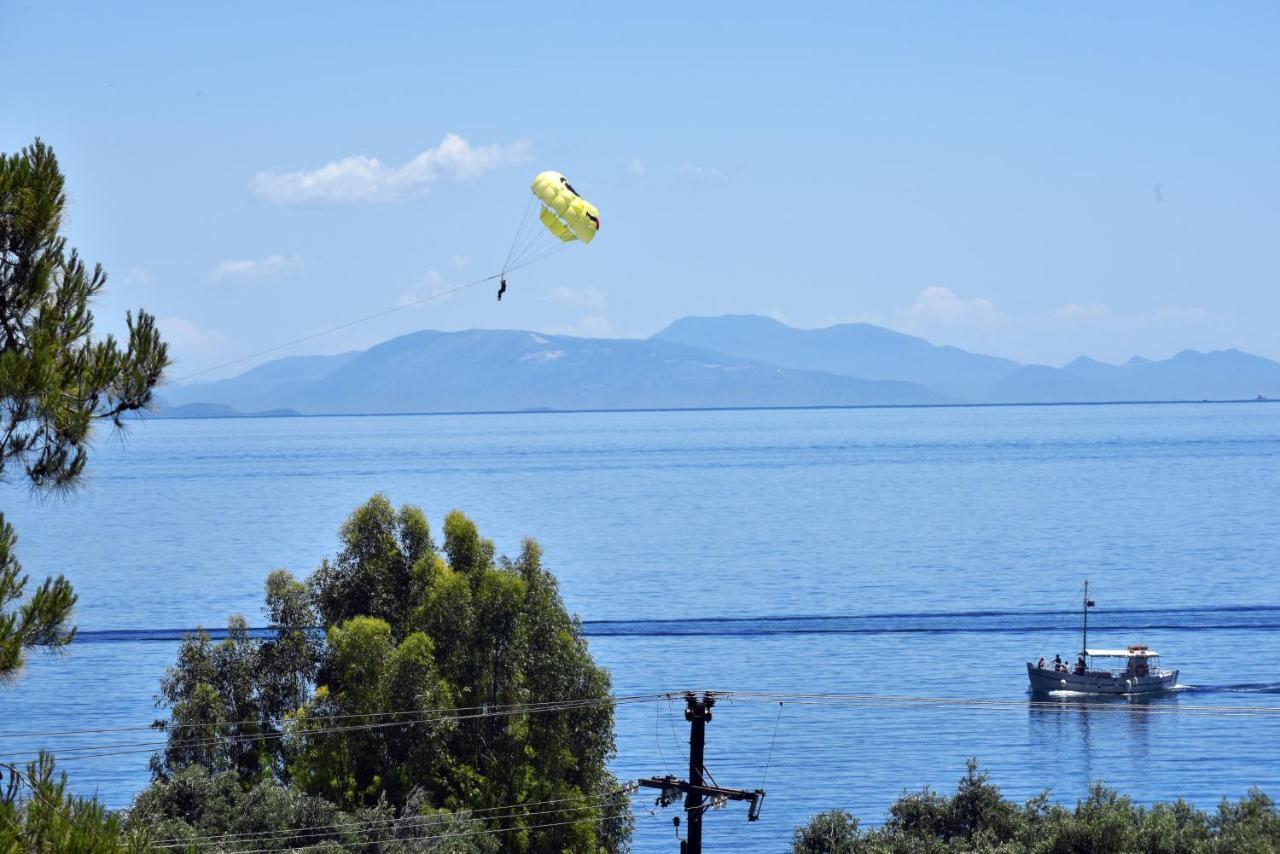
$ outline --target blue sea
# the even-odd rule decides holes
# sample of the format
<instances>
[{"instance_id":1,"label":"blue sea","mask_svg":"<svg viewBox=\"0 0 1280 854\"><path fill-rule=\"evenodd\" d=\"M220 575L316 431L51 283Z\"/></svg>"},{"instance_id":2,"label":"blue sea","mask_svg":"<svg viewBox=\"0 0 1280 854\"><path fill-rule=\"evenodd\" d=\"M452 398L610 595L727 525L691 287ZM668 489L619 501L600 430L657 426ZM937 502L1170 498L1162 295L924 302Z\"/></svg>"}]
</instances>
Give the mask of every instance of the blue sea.
<instances>
[{"instance_id":1,"label":"blue sea","mask_svg":"<svg viewBox=\"0 0 1280 854\"><path fill-rule=\"evenodd\" d=\"M0 752L10 759L43 746L59 752L74 789L122 807L147 781L148 734L20 735L147 724L158 716L153 697L183 629L220 626L235 612L260 625L262 580L275 567L305 575L335 549L342 519L375 492L422 507L435 524L452 508L462 508L508 554L533 535L620 695L707 690L726 692L707 728L707 767L721 786L767 790L760 821L748 824L742 803L707 813L709 850L783 851L794 826L816 811L843 806L874 826L904 789L951 788L974 756L1009 796L1023 800L1049 788L1054 799L1071 804L1099 779L1143 802L1184 797L1206 808L1258 786L1280 798L1280 715L1280 641L1280 406L1259 404L1059 406L531 414L146 421L98 439L84 489L64 497L34 497L17 481L0 487L5 514L19 531L19 557L32 577L65 572L80 593L79 638L64 654L35 656L19 679L0 687ZM1181 672L1182 691L1146 702L1032 704L1023 663L1078 650L1082 584L1098 604L1090 616L1090 646L1146 642ZM619 706L616 772L623 779L685 773L687 726L679 697ZM637 812L635 851L672 851L674 808Z\"/></svg>"}]
</instances>

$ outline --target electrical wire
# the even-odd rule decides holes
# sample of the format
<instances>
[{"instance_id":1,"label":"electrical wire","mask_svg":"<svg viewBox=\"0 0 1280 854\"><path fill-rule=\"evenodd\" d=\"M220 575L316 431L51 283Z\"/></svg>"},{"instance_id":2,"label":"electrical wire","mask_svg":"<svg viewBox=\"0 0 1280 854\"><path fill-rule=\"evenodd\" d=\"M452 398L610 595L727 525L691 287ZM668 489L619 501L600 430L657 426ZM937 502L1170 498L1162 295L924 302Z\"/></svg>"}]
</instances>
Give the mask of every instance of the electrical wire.
<instances>
[{"instance_id":1,"label":"electrical wire","mask_svg":"<svg viewBox=\"0 0 1280 854\"><path fill-rule=\"evenodd\" d=\"M664 767L666 769L668 776L674 776L670 766L666 759L661 743L660 725L660 711L659 698L655 698L655 715L654 722L655 742Z\"/></svg>"},{"instance_id":2,"label":"electrical wire","mask_svg":"<svg viewBox=\"0 0 1280 854\"><path fill-rule=\"evenodd\" d=\"M969 708L985 710L1020 710L1118 712L1130 714L1247 717L1251 716L1264 717L1280 716L1280 706L1247 706L1160 704L1115 704L1067 700L1009 700L955 697L895 695L881 695L736 690L713 693L718 697L731 696L741 702L771 702L783 700L802 705L860 705L899 708L912 707Z\"/></svg>"},{"instance_id":3,"label":"electrical wire","mask_svg":"<svg viewBox=\"0 0 1280 854\"><path fill-rule=\"evenodd\" d=\"M742 702L788 702L810 705L834 704L903 707L914 706L964 707L984 709L1079 710L1126 713L1246 716L1280 716L1280 706L1156 704L1144 705L1124 703L1108 704L1075 700L1008 700L980 698L903 695L883 695L753 690L711 691L718 699ZM679 744L679 738L674 729L672 701L686 692L666 691L645 694L546 701L525 704L446 707L323 716L326 721L427 716L366 726L330 727L309 732L324 733L399 725L406 725L581 708L605 704L621 705L667 699L669 706L669 722L674 743ZM40 731L0 731L0 739L49 739L85 735L151 731L157 729L153 724L132 726ZM212 729L263 725L262 719L231 722L196 723L172 725L178 731L203 727ZM139 745L131 742L70 748L80 750ZM188 739L177 742L182 745L197 745L210 740ZM217 737L253 739L255 734ZM12 752L0 756L8 759Z\"/></svg>"},{"instance_id":4,"label":"electrical wire","mask_svg":"<svg viewBox=\"0 0 1280 854\"><path fill-rule=\"evenodd\" d=\"M517 826L509 828L490 829L434 835L398 837L396 841L405 842L412 841L429 842L471 837L481 835L496 835L516 831L528 832L527 831L580 823L587 819L576 819L567 821L551 822L526 826ZM268 854L279 851L278 847L251 849L239 852L239 854ZM614 815L604 815L590 820L594 823L617 820L623 816L619 813Z\"/></svg>"},{"instance_id":5,"label":"electrical wire","mask_svg":"<svg viewBox=\"0 0 1280 854\"><path fill-rule=\"evenodd\" d=\"M649 701L654 695L645 695L637 697L611 697L554 703L513 706L464 714L448 714L430 718L318 728L293 728L276 732L222 735L197 739L186 739L73 746L59 749L59 759L69 761L144 752L149 753L166 746L172 748L212 746L227 742L249 743L282 739L288 737L300 737L375 730L429 723L437 723L497 717L588 709L606 705L614 706ZM0 755L0 759L29 758L29 754L12 752Z\"/></svg>"},{"instance_id":6,"label":"electrical wire","mask_svg":"<svg viewBox=\"0 0 1280 854\"><path fill-rule=\"evenodd\" d=\"M459 714L478 711L489 711L498 712L515 708L535 708L539 706L586 702L597 703L607 701L626 704L672 696L671 692L632 695L616 695L605 698L574 698L505 705L485 704L472 706L425 708L405 710L326 715L324 719L329 721L429 714ZM154 724L123 727L106 727L69 730L0 732L0 738L49 738L79 735L145 731L150 731L158 729ZM180 724L173 726L177 729L216 728L262 725L261 718L236 721Z\"/></svg>"},{"instance_id":7,"label":"electrical wire","mask_svg":"<svg viewBox=\"0 0 1280 854\"><path fill-rule=\"evenodd\" d=\"M162 849L181 848L196 842L208 844L262 842L271 837L287 837L290 845L302 844L307 845L327 836L377 833L381 831L396 833L407 829L423 831L455 821L473 825L490 821L502 821L576 810L594 809L612 800L616 795L631 792L630 787L623 787L608 793L591 798L580 805L500 815L479 816L474 813L501 810L521 810L526 807L575 800L570 798L542 802L494 807L487 810L462 811L396 818L375 819L370 821L274 830L191 837L169 840L152 845Z\"/></svg>"},{"instance_id":8,"label":"electrical wire","mask_svg":"<svg viewBox=\"0 0 1280 854\"><path fill-rule=\"evenodd\" d=\"M500 820L555 811L545 810L534 813L514 813L510 816L481 814L525 809L529 807L580 800L587 804L605 803L617 795L632 791L633 783L605 794L592 797L584 795L572 797L470 810L443 811L421 816L390 817L277 830L251 831L240 833L230 833L166 840L155 847L178 847L191 842L217 843L230 841L243 842L261 841L264 837L284 835L295 836L313 836L343 833L370 833L394 824L402 829L407 824L428 826L453 820L466 822Z\"/></svg>"}]
</instances>

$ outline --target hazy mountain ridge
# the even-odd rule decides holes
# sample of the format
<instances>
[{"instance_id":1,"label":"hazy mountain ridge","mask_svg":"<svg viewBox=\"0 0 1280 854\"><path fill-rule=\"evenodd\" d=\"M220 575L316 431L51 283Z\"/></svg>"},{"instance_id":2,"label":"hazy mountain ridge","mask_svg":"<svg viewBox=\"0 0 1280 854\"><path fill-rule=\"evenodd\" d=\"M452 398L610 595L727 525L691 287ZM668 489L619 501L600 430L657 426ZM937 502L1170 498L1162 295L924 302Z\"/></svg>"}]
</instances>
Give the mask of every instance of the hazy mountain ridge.
<instances>
[{"instance_id":1,"label":"hazy mountain ridge","mask_svg":"<svg viewBox=\"0 0 1280 854\"><path fill-rule=\"evenodd\" d=\"M471 330L460 332L423 331L395 338L333 365L321 377L313 374L315 363L268 364L235 378L166 394L173 402L223 403L245 409L284 407L308 414L574 409L680 408L685 407L913 404L943 402L938 394L912 383L868 380L813 371L797 371L675 343L652 340L580 338L505 330ZM274 388L262 385L263 370L277 379Z\"/></svg>"},{"instance_id":2,"label":"hazy mountain ridge","mask_svg":"<svg viewBox=\"0 0 1280 854\"><path fill-rule=\"evenodd\" d=\"M1061 368L1019 363L944 346L868 324L844 324L816 330L794 329L769 318L750 316L680 319L649 339L589 339L512 330L424 331L397 337L362 352L278 359L219 382L166 388L164 395L170 416L199 413L236 414L235 410L319 414L712 407L727 406L901 405L955 402L1009 403L1280 398L1280 363L1235 350L1201 353L1187 350L1161 362L1136 357L1119 366L1081 357Z\"/></svg>"},{"instance_id":3,"label":"hazy mountain ridge","mask_svg":"<svg viewBox=\"0 0 1280 854\"><path fill-rule=\"evenodd\" d=\"M754 316L684 317L655 335L655 339L676 341L794 367L824 364L830 372L870 379L894 379L919 383L952 400L986 403L1252 399L1257 396L1280 397L1280 363L1233 349L1208 353L1186 350L1166 360L1153 361L1137 356L1118 366L1082 356L1061 368L1039 365L1022 365L1014 361L971 353L868 324L844 324L813 330L794 329L772 319Z\"/></svg>"},{"instance_id":4,"label":"hazy mountain ridge","mask_svg":"<svg viewBox=\"0 0 1280 854\"><path fill-rule=\"evenodd\" d=\"M800 370L817 370L868 379L904 381L924 385L947 397L960 400L980 398L987 387L1021 367L1016 361L967 352L955 347L934 345L923 339L866 323L842 324L811 330L793 328L771 318L751 315L732 315L716 317L685 317L674 322L650 339L682 343Z\"/></svg>"}]
</instances>

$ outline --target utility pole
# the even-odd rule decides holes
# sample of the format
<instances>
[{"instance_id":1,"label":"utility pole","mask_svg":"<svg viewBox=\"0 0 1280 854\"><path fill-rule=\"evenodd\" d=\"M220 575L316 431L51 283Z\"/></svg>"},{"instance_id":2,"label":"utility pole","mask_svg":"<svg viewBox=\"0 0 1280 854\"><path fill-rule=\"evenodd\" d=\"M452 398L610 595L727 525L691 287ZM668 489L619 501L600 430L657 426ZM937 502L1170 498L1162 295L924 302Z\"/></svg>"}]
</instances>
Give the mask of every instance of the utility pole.
<instances>
[{"instance_id":1,"label":"utility pole","mask_svg":"<svg viewBox=\"0 0 1280 854\"><path fill-rule=\"evenodd\" d=\"M707 808L732 800L749 801L748 821L758 821L761 803L765 794L763 789L743 790L704 785L705 724L711 720L715 697L711 692L705 692L700 697L691 691L685 694L686 705L685 716L690 723L690 746L688 780L678 780L672 775L659 778L646 778L638 781L641 786L656 788L661 792L657 800L659 806L668 806L684 796L684 807L687 814L687 838L681 841L680 854L702 854L702 834L704 814ZM675 821L678 828L678 817Z\"/></svg>"}]
</instances>

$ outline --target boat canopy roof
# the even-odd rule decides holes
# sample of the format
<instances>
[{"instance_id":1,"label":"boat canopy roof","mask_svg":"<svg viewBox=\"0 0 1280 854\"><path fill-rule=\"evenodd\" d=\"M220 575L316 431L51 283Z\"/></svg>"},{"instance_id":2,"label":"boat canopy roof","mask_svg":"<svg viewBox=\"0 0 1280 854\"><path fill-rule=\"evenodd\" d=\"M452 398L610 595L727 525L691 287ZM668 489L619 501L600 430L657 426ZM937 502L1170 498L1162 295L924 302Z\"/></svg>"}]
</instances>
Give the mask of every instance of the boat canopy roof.
<instances>
[{"instance_id":1,"label":"boat canopy roof","mask_svg":"<svg viewBox=\"0 0 1280 854\"><path fill-rule=\"evenodd\" d=\"M1145 646L1137 646L1126 649L1086 649L1085 654L1091 657L1147 658L1155 658L1159 655L1156 651L1147 649Z\"/></svg>"}]
</instances>

